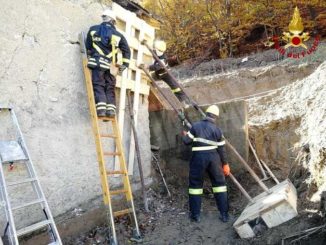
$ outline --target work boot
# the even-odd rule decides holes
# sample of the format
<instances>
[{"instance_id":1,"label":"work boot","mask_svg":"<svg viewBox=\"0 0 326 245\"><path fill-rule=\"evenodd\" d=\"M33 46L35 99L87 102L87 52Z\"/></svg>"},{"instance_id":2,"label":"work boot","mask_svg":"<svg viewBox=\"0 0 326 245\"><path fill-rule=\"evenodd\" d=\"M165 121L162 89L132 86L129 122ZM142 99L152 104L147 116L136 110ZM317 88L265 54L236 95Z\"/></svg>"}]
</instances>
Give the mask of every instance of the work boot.
<instances>
[{"instance_id":1,"label":"work boot","mask_svg":"<svg viewBox=\"0 0 326 245\"><path fill-rule=\"evenodd\" d=\"M104 109L101 109L97 110L97 116L100 117L105 117L106 115L106 110Z\"/></svg>"},{"instance_id":2,"label":"work boot","mask_svg":"<svg viewBox=\"0 0 326 245\"><path fill-rule=\"evenodd\" d=\"M190 220L193 222L200 223L200 215L190 215Z\"/></svg>"},{"instance_id":3,"label":"work boot","mask_svg":"<svg viewBox=\"0 0 326 245\"><path fill-rule=\"evenodd\" d=\"M229 216L227 212L221 212L219 218L223 223L227 223L229 220Z\"/></svg>"},{"instance_id":4,"label":"work boot","mask_svg":"<svg viewBox=\"0 0 326 245\"><path fill-rule=\"evenodd\" d=\"M113 118L113 116L114 118L116 114L114 110L107 110L106 112L106 116L109 117Z\"/></svg>"}]
</instances>

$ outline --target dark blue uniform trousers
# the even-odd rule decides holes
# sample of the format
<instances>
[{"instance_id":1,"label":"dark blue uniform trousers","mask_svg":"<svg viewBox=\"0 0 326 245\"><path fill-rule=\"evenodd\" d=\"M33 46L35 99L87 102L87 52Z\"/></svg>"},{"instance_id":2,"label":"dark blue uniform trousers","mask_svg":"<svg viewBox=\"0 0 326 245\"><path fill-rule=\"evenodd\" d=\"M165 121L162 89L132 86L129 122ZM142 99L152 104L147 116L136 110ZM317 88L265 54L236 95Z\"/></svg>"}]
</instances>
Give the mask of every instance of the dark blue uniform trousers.
<instances>
[{"instance_id":1,"label":"dark blue uniform trousers","mask_svg":"<svg viewBox=\"0 0 326 245\"><path fill-rule=\"evenodd\" d=\"M92 72L92 79L94 92L95 100L96 104L97 104L101 103L115 106L116 105L115 92L116 79L111 73L110 75L110 71L103 71L99 69L93 69Z\"/></svg>"},{"instance_id":2,"label":"dark blue uniform trousers","mask_svg":"<svg viewBox=\"0 0 326 245\"><path fill-rule=\"evenodd\" d=\"M198 152L193 152L193 154L190 162L189 179L189 203L191 215L193 217L197 217L200 215L201 203L201 196L203 192L203 187L204 173L207 172L211 181L213 191L217 206L221 214L222 213L227 213L228 209L227 190L221 162L218 152L208 152L200 151Z\"/></svg>"}]
</instances>

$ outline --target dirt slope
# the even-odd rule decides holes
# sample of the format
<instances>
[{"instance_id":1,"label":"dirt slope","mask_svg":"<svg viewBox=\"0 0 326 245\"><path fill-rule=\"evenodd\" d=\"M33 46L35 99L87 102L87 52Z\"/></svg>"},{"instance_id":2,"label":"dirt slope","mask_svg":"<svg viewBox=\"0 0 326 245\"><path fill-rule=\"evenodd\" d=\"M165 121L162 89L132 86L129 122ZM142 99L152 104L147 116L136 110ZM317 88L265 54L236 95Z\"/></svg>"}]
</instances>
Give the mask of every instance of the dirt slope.
<instances>
[{"instance_id":1,"label":"dirt slope","mask_svg":"<svg viewBox=\"0 0 326 245\"><path fill-rule=\"evenodd\" d=\"M311 178L307 181L314 182L318 187L326 183L326 169L325 165L326 157L326 139L325 135L326 129L326 106L325 102L326 94L326 62L323 62L316 71L306 78L289 85L265 97L249 100L249 122L251 127L263 128L274 123L281 123L290 120L293 126L296 120L298 125L292 128L299 137L293 149L296 149L305 146L305 150L309 156L302 162L304 166L310 170ZM287 128L291 128L291 124Z\"/></svg>"}]
</instances>

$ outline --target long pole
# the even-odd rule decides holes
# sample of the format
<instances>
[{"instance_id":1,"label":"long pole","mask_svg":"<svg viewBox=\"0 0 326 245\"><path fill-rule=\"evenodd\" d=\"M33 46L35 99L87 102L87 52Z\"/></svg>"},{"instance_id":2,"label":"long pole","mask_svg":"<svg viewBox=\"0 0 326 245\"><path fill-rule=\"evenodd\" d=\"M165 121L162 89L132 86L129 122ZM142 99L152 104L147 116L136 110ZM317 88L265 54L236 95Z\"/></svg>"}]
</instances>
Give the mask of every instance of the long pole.
<instances>
[{"instance_id":1,"label":"long pole","mask_svg":"<svg viewBox=\"0 0 326 245\"><path fill-rule=\"evenodd\" d=\"M252 144L251 143L251 142L248 138L248 143L251 150L254 155L260 169L263 176L264 180L268 179L268 178L265 172L261 162L260 161L254 148Z\"/></svg>"},{"instance_id":2,"label":"long pole","mask_svg":"<svg viewBox=\"0 0 326 245\"><path fill-rule=\"evenodd\" d=\"M154 159L156 164L161 176L166 189L169 197L171 197L171 194L169 190L165 179L163 173L159 164L159 162L157 158L153 155L152 156Z\"/></svg>"},{"instance_id":3,"label":"long pole","mask_svg":"<svg viewBox=\"0 0 326 245\"><path fill-rule=\"evenodd\" d=\"M138 134L135 127L134 115L131 104L130 91L127 92L128 106L131 123L132 128L134 136L136 153L137 157L138 166L139 170L140 179L141 181L142 191L144 206L146 212L149 212L148 202L145 184L144 182L144 178L143 171L142 162L140 154L140 150L138 138Z\"/></svg>"},{"instance_id":4,"label":"long pole","mask_svg":"<svg viewBox=\"0 0 326 245\"><path fill-rule=\"evenodd\" d=\"M159 58L157 55L151 48L145 40L144 40L140 43L146 46L147 48L151 53L153 57L159 64L167 73L174 81L182 90L188 99L192 104L197 111L204 117L206 117L206 115L203 111L198 105L198 104L193 101L187 93L182 85L183 84L180 84L171 72L163 63Z\"/></svg>"},{"instance_id":5,"label":"long pole","mask_svg":"<svg viewBox=\"0 0 326 245\"><path fill-rule=\"evenodd\" d=\"M225 139L226 144L234 153L247 170L256 181L261 187L263 190L268 192L269 190L268 188L260 179L250 167L248 163L244 160L235 148L226 140ZM159 87L146 69L142 66L139 67L145 72L145 73L149 78L158 90L167 101L178 114L180 113L169 99L167 96L165 96L161 89ZM190 129L192 126L190 121L186 119L185 122L186 122L186 126Z\"/></svg>"},{"instance_id":6,"label":"long pole","mask_svg":"<svg viewBox=\"0 0 326 245\"><path fill-rule=\"evenodd\" d=\"M256 181L261 187L263 190L268 192L269 191L268 187L264 184L256 174L250 167L248 164L237 151L227 140L225 140L226 144L226 146L230 148L234 153L247 170L250 174Z\"/></svg>"},{"instance_id":7,"label":"long pole","mask_svg":"<svg viewBox=\"0 0 326 245\"><path fill-rule=\"evenodd\" d=\"M232 174L231 172L229 175L230 178L242 193L247 198L250 203L253 203L253 199L251 197L248 193L237 180Z\"/></svg>"},{"instance_id":8,"label":"long pole","mask_svg":"<svg viewBox=\"0 0 326 245\"><path fill-rule=\"evenodd\" d=\"M277 184L281 183L279 181L268 166L262 159L261 162L265 168L268 172L269 174L276 183Z\"/></svg>"},{"instance_id":9,"label":"long pole","mask_svg":"<svg viewBox=\"0 0 326 245\"><path fill-rule=\"evenodd\" d=\"M188 129L192 127L190 122L184 115L181 111L179 111L164 93L157 83L156 82L152 77L148 71L148 70L143 67L145 66L140 66L138 67L144 71L144 72L148 77L151 81L151 85L152 83L153 85L166 100L171 106L173 109L178 115L178 116L182 122L184 122Z\"/></svg>"}]
</instances>

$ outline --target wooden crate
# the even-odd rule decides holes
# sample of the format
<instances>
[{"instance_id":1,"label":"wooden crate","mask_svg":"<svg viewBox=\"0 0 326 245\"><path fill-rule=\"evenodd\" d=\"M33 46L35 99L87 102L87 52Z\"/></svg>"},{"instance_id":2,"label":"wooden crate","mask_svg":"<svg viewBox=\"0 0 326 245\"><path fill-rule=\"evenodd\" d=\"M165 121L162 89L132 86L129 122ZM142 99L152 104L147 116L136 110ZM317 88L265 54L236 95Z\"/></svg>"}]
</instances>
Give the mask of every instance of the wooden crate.
<instances>
[{"instance_id":1,"label":"wooden crate","mask_svg":"<svg viewBox=\"0 0 326 245\"><path fill-rule=\"evenodd\" d=\"M255 236L257 231L255 225L259 219L262 225L271 228L279 225L297 216L297 195L296 190L290 180L286 180L271 188L269 192L265 192L255 197L253 203L248 205L237 220L233 225L233 226L241 238L250 238Z\"/></svg>"}]
</instances>

